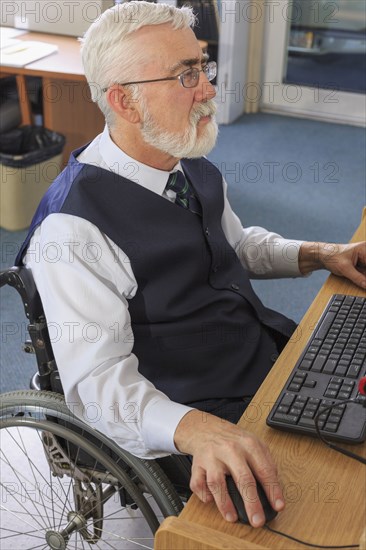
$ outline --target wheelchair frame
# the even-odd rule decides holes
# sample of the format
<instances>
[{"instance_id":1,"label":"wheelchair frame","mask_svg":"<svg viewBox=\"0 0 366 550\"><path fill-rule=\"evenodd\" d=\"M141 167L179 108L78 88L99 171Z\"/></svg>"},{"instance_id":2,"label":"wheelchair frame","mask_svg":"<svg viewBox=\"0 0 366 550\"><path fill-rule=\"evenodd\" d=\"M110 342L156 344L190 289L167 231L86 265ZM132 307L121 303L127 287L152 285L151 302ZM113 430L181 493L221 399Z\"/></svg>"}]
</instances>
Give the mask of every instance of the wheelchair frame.
<instances>
[{"instance_id":1,"label":"wheelchair frame","mask_svg":"<svg viewBox=\"0 0 366 550\"><path fill-rule=\"evenodd\" d=\"M26 316L29 322L28 331L31 339L24 344L24 351L36 354L38 371L31 381L32 390L16 391L1 395L0 424L2 439L0 474L5 477L1 480L1 541L10 545L5 548L23 549L32 536L38 540L33 548L49 548L53 550L65 550L69 548L125 548L138 547L151 548L146 540L129 536L124 530L123 513L129 518L141 512L153 536L163 517L179 514L189 493L184 491L179 494L157 461L137 458L121 448L116 443L75 416L66 405L47 327L47 323L40 298L30 270L24 267L13 267L0 273L0 286L8 285L16 289L22 299ZM173 455L167 459L170 470L177 470L185 486L189 486L190 466L186 457ZM46 487L51 495L45 504L44 489L40 490L39 486ZM12 462L14 454L23 464L13 467ZM18 532L14 527L14 518L24 527ZM32 519L26 518L27 508ZM64 501L62 505L57 504L61 497ZM22 503L25 496L27 507Z\"/></svg>"}]
</instances>

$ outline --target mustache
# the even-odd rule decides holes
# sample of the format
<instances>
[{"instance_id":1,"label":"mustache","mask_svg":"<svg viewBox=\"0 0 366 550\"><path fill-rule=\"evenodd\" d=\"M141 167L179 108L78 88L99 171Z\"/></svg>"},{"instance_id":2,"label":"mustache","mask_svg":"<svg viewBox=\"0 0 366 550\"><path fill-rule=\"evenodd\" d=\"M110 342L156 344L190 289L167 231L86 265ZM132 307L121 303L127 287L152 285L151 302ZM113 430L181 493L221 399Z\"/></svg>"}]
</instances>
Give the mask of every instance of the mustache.
<instances>
[{"instance_id":1,"label":"mustache","mask_svg":"<svg viewBox=\"0 0 366 550\"><path fill-rule=\"evenodd\" d=\"M210 99L204 103L200 103L197 107L195 107L191 114L191 122L194 123L198 123L200 119L201 118L207 116L213 116L216 114L217 110L217 106L214 100Z\"/></svg>"}]
</instances>

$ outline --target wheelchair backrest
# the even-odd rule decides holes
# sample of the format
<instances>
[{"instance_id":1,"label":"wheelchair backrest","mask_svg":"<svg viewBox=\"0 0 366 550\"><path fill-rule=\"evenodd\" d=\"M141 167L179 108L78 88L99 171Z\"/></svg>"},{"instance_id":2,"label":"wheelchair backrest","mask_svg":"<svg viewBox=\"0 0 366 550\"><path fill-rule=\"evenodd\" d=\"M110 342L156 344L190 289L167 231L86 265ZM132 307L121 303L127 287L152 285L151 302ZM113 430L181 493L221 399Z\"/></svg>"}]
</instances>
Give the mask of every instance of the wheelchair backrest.
<instances>
[{"instance_id":1,"label":"wheelchair backrest","mask_svg":"<svg viewBox=\"0 0 366 550\"><path fill-rule=\"evenodd\" d=\"M38 367L38 379L40 389L55 391L59 393L63 392L51 344L46 319L41 300L32 275L31 271L22 265L21 267L12 267L0 273L0 287L8 285L16 289L22 300L26 316L29 322L28 329L31 341L26 343L25 348L26 351L35 353Z\"/></svg>"}]
</instances>

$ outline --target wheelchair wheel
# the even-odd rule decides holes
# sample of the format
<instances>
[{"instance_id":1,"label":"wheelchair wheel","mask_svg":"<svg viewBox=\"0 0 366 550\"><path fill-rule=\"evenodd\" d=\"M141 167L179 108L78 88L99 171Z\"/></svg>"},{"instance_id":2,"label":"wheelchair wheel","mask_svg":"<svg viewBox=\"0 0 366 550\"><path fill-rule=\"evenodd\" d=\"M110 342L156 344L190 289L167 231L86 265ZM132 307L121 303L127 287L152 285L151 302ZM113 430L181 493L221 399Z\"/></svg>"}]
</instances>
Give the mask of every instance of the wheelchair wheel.
<instances>
[{"instance_id":1,"label":"wheelchair wheel","mask_svg":"<svg viewBox=\"0 0 366 550\"><path fill-rule=\"evenodd\" d=\"M23 391L1 395L0 426L1 430L0 471L1 479L0 524L1 528L0 547L8 550L24 548L61 550L90 548L109 549L153 548L153 535L164 517L178 514L183 507L182 502L164 473L155 462L139 459L122 450L113 442L74 416L66 406L63 396L49 392Z\"/></svg>"}]
</instances>

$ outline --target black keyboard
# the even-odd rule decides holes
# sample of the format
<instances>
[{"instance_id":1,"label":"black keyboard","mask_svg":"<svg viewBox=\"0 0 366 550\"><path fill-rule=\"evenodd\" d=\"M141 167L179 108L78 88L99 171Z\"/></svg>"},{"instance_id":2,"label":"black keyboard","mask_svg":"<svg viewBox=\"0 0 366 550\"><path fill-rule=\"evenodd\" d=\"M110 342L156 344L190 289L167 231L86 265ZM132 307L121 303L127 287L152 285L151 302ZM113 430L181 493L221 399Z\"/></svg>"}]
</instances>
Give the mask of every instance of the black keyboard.
<instances>
[{"instance_id":1,"label":"black keyboard","mask_svg":"<svg viewBox=\"0 0 366 550\"><path fill-rule=\"evenodd\" d=\"M359 396L358 382L366 373L366 298L338 294L332 296L313 332L311 337L280 394L267 419L267 424L271 427L307 435L317 435L314 418L318 415L320 432L324 437L346 443L360 443L366 440L366 408L359 404L341 402ZM334 404L338 406L327 409Z\"/></svg>"}]
</instances>

